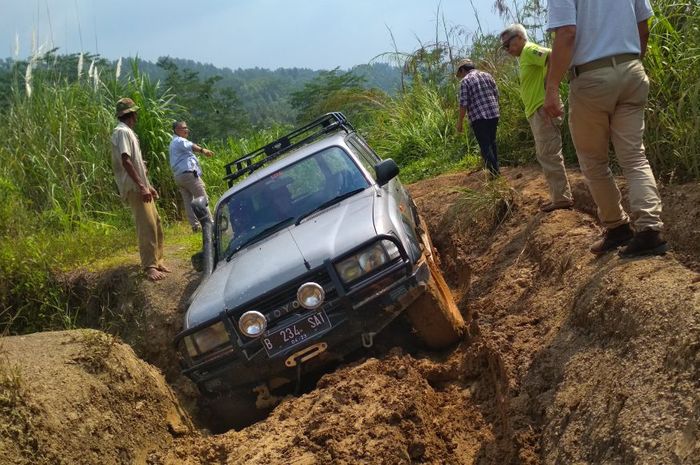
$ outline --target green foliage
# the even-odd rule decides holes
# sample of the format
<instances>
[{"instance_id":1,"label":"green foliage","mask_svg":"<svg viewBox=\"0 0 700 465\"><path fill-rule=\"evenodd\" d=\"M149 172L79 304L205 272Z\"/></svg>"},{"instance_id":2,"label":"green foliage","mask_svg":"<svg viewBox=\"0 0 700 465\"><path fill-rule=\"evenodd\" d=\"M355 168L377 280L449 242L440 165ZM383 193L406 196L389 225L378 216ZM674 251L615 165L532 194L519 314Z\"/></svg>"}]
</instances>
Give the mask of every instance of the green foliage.
<instances>
[{"instance_id":1,"label":"green foliage","mask_svg":"<svg viewBox=\"0 0 700 465\"><path fill-rule=\"evenodd\" d=\"M61 282L56 279L56 272L78 266L85 266L97 257L109 256L135 245L135 234L128 228L126 233L120 229L94 223L76 231L59 233L46 226L32 234L13 236L11 240L4 240L0 246L0 333L9 330L13 333L25 333L52 329L56 330L73 328L78 316L79 310L68 305L69 298Z\"/></svg>"},{"instance_id":2,"label":"green foliage","mask_svg":"<svg viewBox=\"0 0 700 465\"><path fill-rule=\"evenodd\" d=\"M682 2L670 0L658 0L652 3L655 15L652 19L648 47L645 64L650 81L650 91L645 136L647 154L656 173L663 179L684 181L682 180L700 179L700 67L698 63L700 55L700 6L695 2Z\"/></svg>"},{"instance_id":3,"label":"green foliage","mask_svg":"<svg viewBox=\"0 0 700 465\"><path fill-rule=\"evenodd\" d=\"M362 98L365 93L362 84L365 79L350 72L340 73L338 67L330 71L321 71L319 76L306 83L302 89L291 93L289 101L292 107L297 113L297 124L304 124L330 111L342 111L349 117L359 115L372 100L370 96L366 99Z\"/></svg>"},{"instance_id":4,"label":"green foliage","mask_svg":"<svg viewBox=\"0 0 700 465\"><path fill-rule=\"evenodd\" d=\"M391 157L402 167L402 178L407 181L427 177L446 170L460 161L465 155L479 149L473 139L460 137L455 132L455 124L457 120L457 106L450 100L445 100L440 94L439 90L424 83L421 77L416 76L409 88L387 103L386 107L375 115L374 121L367 131L370 144L384 157Z\"/></svg>"},{"instance_id":5,"label":"green foliage","mask_svg":"<svg viewBox=\"0 0 700 465\"><path fill-rule=\"evenodd\" d=\"M166 71L165 85L173 93L175 102L181 109L176 119L186 120L193 129L192 135L202 140L225 139L230 136L237 136L250 129L250 122L247 114L244 110L236 92L233 88L216 86L223 78L216 75L201 80L198 72L187 68L180 70L175 62L168 58L160 58L157 65Z\"/></svg>"}]
</instances>

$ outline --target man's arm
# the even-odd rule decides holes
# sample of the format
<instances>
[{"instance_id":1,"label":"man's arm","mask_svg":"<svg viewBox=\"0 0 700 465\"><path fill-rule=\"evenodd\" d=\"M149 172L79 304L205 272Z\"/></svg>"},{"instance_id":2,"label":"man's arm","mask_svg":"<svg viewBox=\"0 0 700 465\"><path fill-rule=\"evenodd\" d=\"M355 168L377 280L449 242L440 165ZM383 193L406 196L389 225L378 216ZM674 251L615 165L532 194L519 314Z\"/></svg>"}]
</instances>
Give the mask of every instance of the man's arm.
<instances>
[{"instance_id":1,"label":"man's arm","mask_svg":"<svg viewBox=\"0 0 700 465\"><path fill-rule=\"evenodd\" d=\"M148 188L141 178L140 178L133 165L130 156L126 153L122 153L122 165L129 176L139 188L143 200L146 204L151 201L155 198L157 198L157 194L154 194L154 190Z\"/></svg>"},{"instance_id":2,"label":"man's arm","mask_svg":"<svg viewBox=\"0 0 700 465\"><path fill-rule=\"evenodd\" d=\"M640 45L641 49L640 54L640 58L644 58L647 49L647 45L649 36L649 32L648 19L638 23L638 29L640 40Z\"/></svg>"},{"instance_id":3,"label":"man's arm","mask_svg":"<svg viewBox=\"0 0 700 465\"><path fill-rule=\"evenodd\" d=\"M467 112L467 108L465 107L461 107L460 105L460 108L458 120L456 128L457 133L462 133L463 131L463 121Z\"/></svg>"},{"instance_id":4,"label":"man's arm","mask_svg":"<svg viewBox=\"0 0 700 465\"><path fill-rule=\"evenodd\" d=\"M193 152L197 153L201 153L208 157L210 157L214 155L213 151L210 150L202 147L196 144L192 143L192 146Z\"/></svg>"},{"instance_id":5,"label":"man's arm","mask_svg":"<svg viewBox=\"0 0 700 465\"><path fill-rule=\"evenodd\" d=\"M549 71L547 77L545 99L543 107L546 113L552 117L563 116L563 110L559 97L559 86L572 60L574 49L576 33L576 26L564 26L556 29L550 60Z\"/></svg>"}]
</instances>

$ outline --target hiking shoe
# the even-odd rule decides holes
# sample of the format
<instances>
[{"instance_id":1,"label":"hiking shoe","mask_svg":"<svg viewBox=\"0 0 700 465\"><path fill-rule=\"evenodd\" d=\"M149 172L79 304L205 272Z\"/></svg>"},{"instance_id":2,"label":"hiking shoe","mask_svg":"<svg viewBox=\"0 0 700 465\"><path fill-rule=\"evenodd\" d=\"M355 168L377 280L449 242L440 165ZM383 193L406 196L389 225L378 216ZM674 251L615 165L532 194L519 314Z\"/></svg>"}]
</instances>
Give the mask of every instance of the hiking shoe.
<instances>
[{"instance_id":1,"label":"hiking shoe","mask_svg":"<svg viewBox=\"0 0 700 465\"><path fill-rule=\"evenodd\" d=\"M551 212L558 209L570 209L573 205L573 201L562 201L560 202L548 202L544 204L539 207L540 211L547 213Z\"/></svg>"},{"instance_id":2,"label":"hiking shoe","mask_svg":"<svg viewBox=\"0 0 700 465\"><path fill-rule=\"evenodd\" d=\"M668 249L668 246L660 231L648 229L645 229L635 234L633 238L628 245L619 251L619 255L624 258L637 256L652 255L664 255Z\"/></svg>"},{"instance_id":3,"label":"hiking shoe","mask_svg":"<svg viewBox=\"0 0 700 465\"><path fill-rule=\"evenodd\" d=\"M634 234L629 224L624 224L605 231L603 238L595 242L590 249L591 253L597 255L601 255L628 243L633 238Z\"/></svg>"}]
</instances>

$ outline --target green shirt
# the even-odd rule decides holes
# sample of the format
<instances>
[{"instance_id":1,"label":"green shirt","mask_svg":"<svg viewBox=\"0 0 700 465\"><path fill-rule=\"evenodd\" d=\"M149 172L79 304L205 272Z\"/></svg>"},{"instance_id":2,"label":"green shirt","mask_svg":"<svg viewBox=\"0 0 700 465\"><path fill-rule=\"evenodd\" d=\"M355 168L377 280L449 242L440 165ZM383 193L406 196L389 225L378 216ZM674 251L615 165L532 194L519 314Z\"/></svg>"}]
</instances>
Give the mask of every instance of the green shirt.
<instances>
[{"instance_id":1,"label":"green shirt","mask_svg":"<svg viewBox=\"0 0 700 465\"><path fill-rule=\"evenodd\" d=\"M528 119L544 103L545 91L544 86L547 72L546 61L551 50L528 41L525 45L519 58L520 88L521 97L525 107L525 112Z\"/></svg>"}]
</instances>

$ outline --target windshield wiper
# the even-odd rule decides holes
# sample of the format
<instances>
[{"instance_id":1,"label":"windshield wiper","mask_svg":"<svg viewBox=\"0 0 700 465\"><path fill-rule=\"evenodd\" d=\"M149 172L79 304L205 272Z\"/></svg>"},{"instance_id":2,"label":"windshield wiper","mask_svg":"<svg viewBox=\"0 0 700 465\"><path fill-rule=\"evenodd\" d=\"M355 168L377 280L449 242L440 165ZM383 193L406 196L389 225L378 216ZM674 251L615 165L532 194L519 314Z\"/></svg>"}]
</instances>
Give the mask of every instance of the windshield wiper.
<instances>
[{"instance_id":1,"label":"windshield wiper","mask_svg":"<svg viewBox=\"0 0 700 465\"><path fill-rule=\"evenodd\" d=\"M317 212L327 208L339 202L356 194L366 189L364 188L358 188L337 196L321 204L315 208L307 212L300 215L296 220L295 225L299 225L302 220L312 215Z\"/></svg>"},{"instance_id":2,"label":"windshield wiper","mask_svg":"<svg viewBox=\"0 0 700 465\"><path fill-rule=\"evenodd\" d=\"M226 257L226 261L229 262L234 254L244 247L251 244L256 242L278 231L289 224L295 217L288 217L266 228L256 235L243 242L232 250Z\"/></svg>"}]
</instances>

